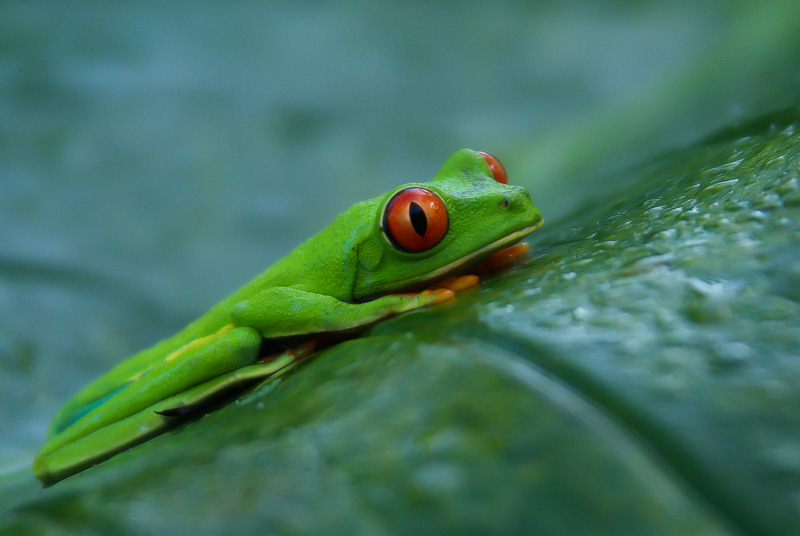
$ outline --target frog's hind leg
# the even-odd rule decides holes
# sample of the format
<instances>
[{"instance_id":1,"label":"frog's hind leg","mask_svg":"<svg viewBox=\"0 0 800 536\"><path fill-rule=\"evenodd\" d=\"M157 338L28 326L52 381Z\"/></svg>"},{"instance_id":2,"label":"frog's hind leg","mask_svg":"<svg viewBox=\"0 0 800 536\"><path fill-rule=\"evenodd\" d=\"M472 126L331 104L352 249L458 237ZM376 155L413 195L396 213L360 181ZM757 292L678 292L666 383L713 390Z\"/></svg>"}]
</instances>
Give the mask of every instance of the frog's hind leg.
<instances>
[{"instance_id":1,"label":"frog's hind leg","mask_svg":"<svg viewBox=\"0 0 800 536\"><path fill-rule=\"evenodd\" d=\"M37 476L44 484L51 484L103 461L126 449L141 443L195 416L234 392L238 392L261 381L270 380L279 376L291 369L293 365L313 351L314 346L306 344L269 358L268 362L258 361L208 380L153 404L125 418L98 429L43 456L37 456L34 466Z\"/></svg>"},{"instance_id":2,"label":"frog's hind leg","mask_svg":"<svg viewBox=\"0 0 800 536\"><path fill-rule=\"evenodd\" d=\"M250 365L216 378L211 379L186 391L178 394L157 404L152 408L155 413L167 417L192 416L205 410L216 403L259 382L276 378L291 369L294 364L311 354L316 346L316 340L313 339L294 348L259 359L256 364Z\"/></svg>"},{"instance_id":3,"label":"frog's hind leg","mask_svg":"<svg viewBox=\"0 0 800 536\"><path fill-rule=\"evenodd\" d=\"M171 423L159 423L167 418L154 414L152 409L209 380L226 375L256 362L261 345L261 337L255 329L243 327L231 327L213 335L192 341L179 350L165 357L159 364L140 376L132 379L102 404L94 408L45 443L34 461L34 470L37 477L44 482L53 482L85 468L157 433Z\"/></svg>"}]
</instances>

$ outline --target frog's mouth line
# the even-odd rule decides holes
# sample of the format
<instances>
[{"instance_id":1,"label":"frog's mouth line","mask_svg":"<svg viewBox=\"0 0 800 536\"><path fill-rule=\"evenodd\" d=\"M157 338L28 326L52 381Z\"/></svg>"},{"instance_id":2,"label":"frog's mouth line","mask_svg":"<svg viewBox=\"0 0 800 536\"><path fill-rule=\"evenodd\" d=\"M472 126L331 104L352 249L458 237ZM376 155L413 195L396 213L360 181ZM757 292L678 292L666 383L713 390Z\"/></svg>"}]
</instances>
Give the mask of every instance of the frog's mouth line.
<instances>
[{"instance_id":1,"label":"frog's mouth line","mask_svg":"<svg viewBox=\"0 0 800 536\"><path fill-rule=\"evenodd\" d=\"M503 237L480 248L465 256L458 259L431 272L419 281L414 283L414 285L425 285L443 278L456 272L465 267L471 267L477 265L481 261L492 254L519 241L543 225L543 219L539 219L535 224L521 228Z\"/></svg>"}]
</instances>

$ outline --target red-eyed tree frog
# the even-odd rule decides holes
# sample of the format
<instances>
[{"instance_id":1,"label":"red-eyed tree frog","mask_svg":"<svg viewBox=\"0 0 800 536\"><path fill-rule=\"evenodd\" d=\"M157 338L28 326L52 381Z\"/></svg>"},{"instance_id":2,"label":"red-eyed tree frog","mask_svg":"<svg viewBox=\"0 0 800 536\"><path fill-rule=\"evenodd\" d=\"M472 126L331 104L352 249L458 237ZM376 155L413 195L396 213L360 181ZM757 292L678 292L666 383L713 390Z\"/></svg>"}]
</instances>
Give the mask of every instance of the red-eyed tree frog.
<instances>
[{"instance_id":1,"label":"red-eyed tree frog","mask_svg":"<svg viewBox=\"0 0 800 536\"><path fill-rule=\"evenodd\" d=\"M227 394L280 374L308 353L311 348L300 341L350 334L387 317L450 299L456 291L475 282L474 276L461 276L496 252L516 243L543 224L541 215L524 187L510 185L500 162L487 153L464 149L452 154L430 182L404 184L383 195L354 205L321 231L176 334L122 362L71 398L58 412L50 425L48 439L33 461L34 476L48 486L158 434ZM292 350L274 352L295 345Z\"/></svg>"}]
</instances>

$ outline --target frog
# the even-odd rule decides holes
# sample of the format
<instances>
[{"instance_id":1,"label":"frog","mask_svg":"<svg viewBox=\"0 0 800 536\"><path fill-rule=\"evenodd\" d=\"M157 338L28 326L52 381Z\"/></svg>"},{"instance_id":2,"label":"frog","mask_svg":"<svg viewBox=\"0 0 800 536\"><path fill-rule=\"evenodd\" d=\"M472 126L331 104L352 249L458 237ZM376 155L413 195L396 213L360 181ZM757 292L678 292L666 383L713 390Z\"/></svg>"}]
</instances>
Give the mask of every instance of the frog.
<instances>
[{"instance_id":1,"label":"frog","mask_svg":"<svg viewBox=\"0 0 800 536\"><path fill-rule=\"evenodd\" d=\"M371 199L354 204L320 231L175 334L124 360L74 395L57 412L49 425L46 441L34 458L33 475L47 487L154 437L234 394L277 378L308 357L324 341L339 341L387 318L451 300L457 293L476 284L478 277L468 272L502 255L513 258L525 249L520 241L544 223L526 188L509 183L507 173L497 158L486 152L462 148L447 158L436 175L427 182L409 182Z\"/></svg>"}]
</instances>

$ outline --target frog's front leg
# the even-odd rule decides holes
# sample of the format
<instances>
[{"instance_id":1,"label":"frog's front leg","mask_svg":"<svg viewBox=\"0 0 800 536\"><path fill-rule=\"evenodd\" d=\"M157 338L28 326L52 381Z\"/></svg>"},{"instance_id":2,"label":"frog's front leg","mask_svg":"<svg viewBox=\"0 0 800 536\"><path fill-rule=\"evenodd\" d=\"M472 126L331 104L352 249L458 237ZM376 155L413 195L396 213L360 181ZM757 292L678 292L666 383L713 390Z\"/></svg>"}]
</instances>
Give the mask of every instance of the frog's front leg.
<instances>
[{"instance_id":1,"label":"frog's front leg","mask_svg":"<svg viewBox=\"0 0 800 536\"><path fill-rule=\"evenodd\" d=\"M34 474L44 483L54 482L83 469L154 435L169 424L169 418L153 413L161 409L174 407L181 402L176 398L209 380L221 377L255 362L261 345L261 336L254 328L228 325L214 334L191 341L178 350L166 356L155 365L130 379L111 397L78 418L44 445L34 460Z\"/></svg>"},{"instance_id":2,"label":"frog's front leg","mask_svg":"<svg viewBox=\"0 0 800 536\"><path fill-rule=\"evenodd\" d=\"M362 303L351 303L342 301L330 296L305 291L289 287L275 287L262 291L251 298L235 305L231 311L233 322L238 325L246 325L257 329L264 338L274 338L346 331L361 328L393 315L450 299L455 293L449 289L438 289L406 294L390 294Z\"/></svg>"}]
</instances>

